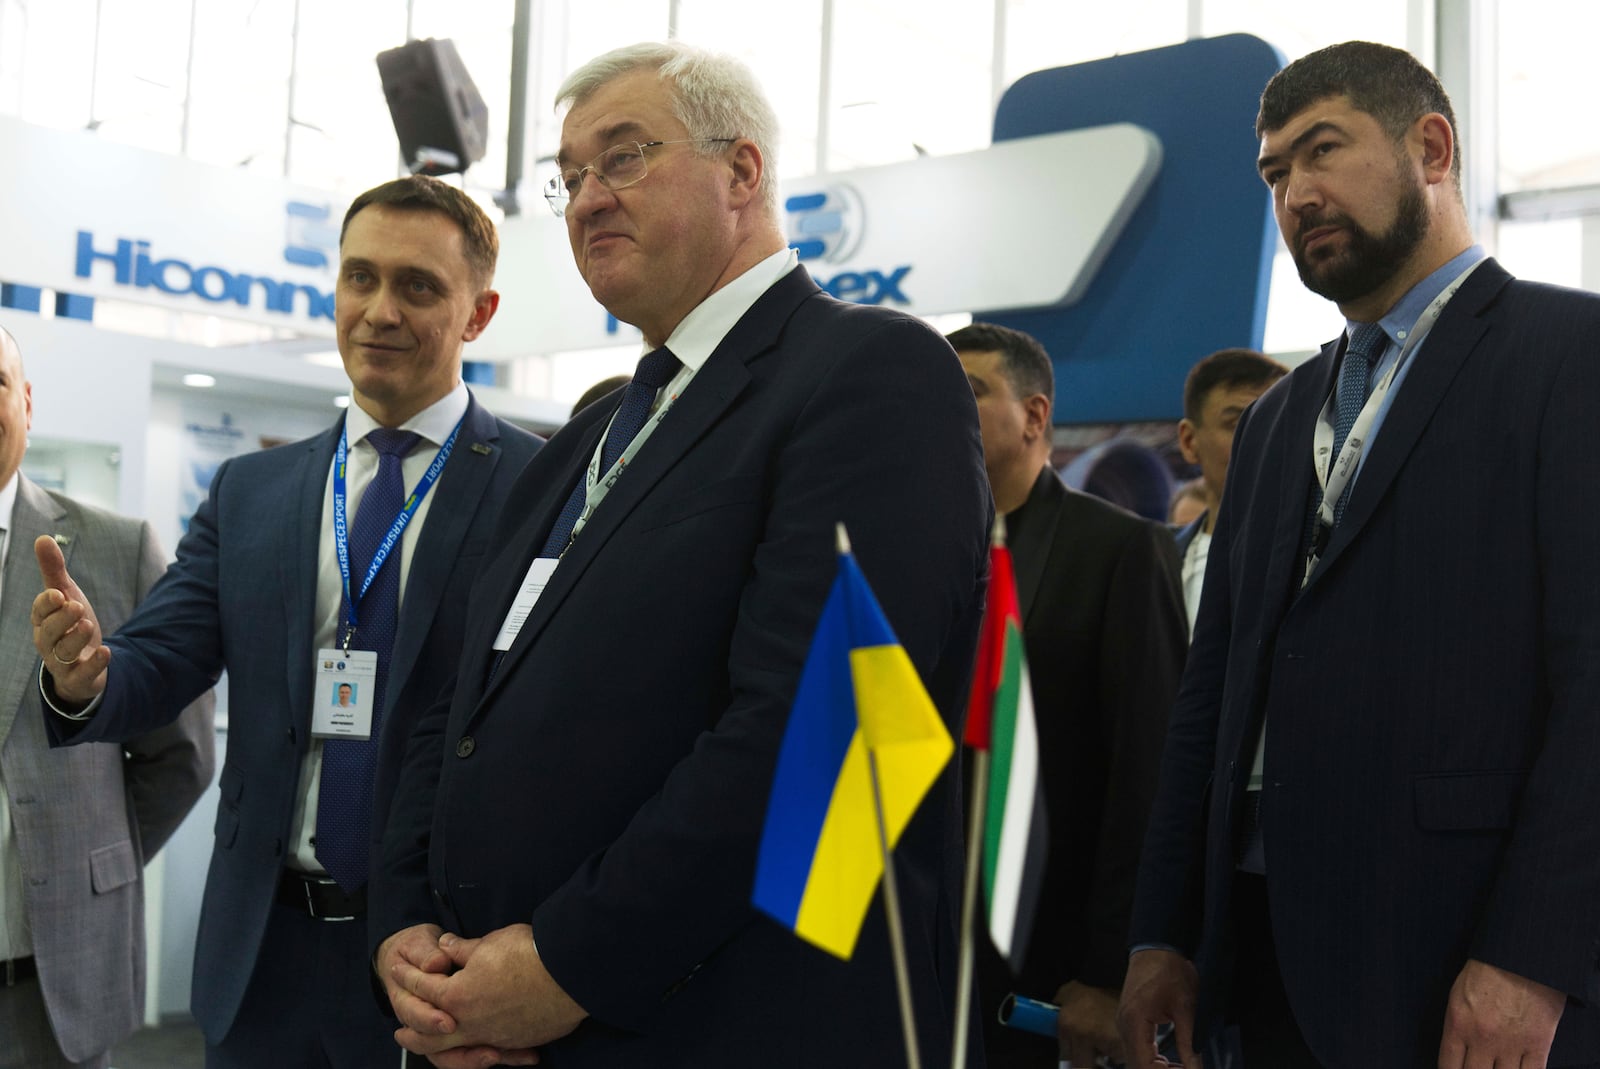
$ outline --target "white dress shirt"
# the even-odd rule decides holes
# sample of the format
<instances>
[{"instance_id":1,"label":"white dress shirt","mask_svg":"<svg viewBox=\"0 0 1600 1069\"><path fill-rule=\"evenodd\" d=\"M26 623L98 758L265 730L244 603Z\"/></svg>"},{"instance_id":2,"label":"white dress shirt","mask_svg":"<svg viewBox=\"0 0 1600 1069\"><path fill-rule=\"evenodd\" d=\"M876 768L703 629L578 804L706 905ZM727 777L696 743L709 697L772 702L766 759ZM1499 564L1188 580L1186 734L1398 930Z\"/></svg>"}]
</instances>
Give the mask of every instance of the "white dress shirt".
<instances>
[{"instance_id":1,"label":"white dress shirt","mask_svg":"<svg viewBox=\"0 0 1600 1069\"><path fill-rule=\"evenodd\" d=\"M339 617L342 587L333 530L333 468L331 463L322 503L313 637L315 647L303 652L309 663L317 650L338 645L342 636ZM469 393L460 381L451 393L402 424L400 429L417 432L422 439L402 463L403 481L408 489L416 486L469 406ZM300 780L301 790L291 826L291 847L287 867L320 875L325 870L315 856L314 838L320 787L322 741L314 738L303 761ZM377 472L378 455L364 437L380 425L353 401L346 414L348 453L346 471L347 515L353 523L366 489ZM431 492L423 498L401 538L399 560L401 571L399 599L403 607L411 560L435 495ZM300 711L291 711L293 719L298 720Z\"/></svg>"}]
</instances>

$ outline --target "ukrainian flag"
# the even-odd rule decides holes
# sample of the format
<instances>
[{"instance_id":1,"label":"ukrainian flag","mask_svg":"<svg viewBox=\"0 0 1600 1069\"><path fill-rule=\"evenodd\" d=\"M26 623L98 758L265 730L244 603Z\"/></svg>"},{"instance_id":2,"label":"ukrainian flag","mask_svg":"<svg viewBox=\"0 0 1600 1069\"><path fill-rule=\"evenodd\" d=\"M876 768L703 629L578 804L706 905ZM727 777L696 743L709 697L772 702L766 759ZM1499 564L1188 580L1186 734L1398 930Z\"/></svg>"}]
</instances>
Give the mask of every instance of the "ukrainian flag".
<instances>
[{"instance_id":1,"label":"ukrainian flag","mask_svg":"<svg viewBox=\"0 0 1600 1069\"><path fill-rule=\"evenodd\" d=\"M820 619L799 684L779 758L757 865L753 903L802 937L842 959L851 958L867 909L884 871L868 752L876 758L887 842L891 849L953 752L952 739L903 648L899 645L847 545L842 543L838 574Z\"/></svg>"}]
</instances>

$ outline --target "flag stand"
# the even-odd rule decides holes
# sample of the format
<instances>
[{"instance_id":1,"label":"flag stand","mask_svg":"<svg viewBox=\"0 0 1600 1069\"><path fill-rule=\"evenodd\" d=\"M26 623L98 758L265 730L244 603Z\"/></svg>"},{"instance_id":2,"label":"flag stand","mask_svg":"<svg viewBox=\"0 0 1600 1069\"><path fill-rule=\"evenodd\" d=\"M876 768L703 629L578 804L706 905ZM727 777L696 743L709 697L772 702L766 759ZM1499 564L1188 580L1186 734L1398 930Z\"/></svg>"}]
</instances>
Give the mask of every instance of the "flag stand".
<instances>
[{"instance_id":1,"label":"flag stand","mask_svg":"<svg viewBox=\"0 0 1600 1069\"><path fill-rule=\"evenodd\" d=\"M867 754L872 784L878 834L883 856L883 885L891 946L899 999L901 1020L906 1045L908 1069L921 1069L919 1048L916 1033L902 923L891 849L888 842L876 753L869 746Z\"/></svg>"},{"instance_id":2,"label":"flag stand","mask_svg":"<svg viewBox=\"0 0 1600 1069\"><path fill-rule=\"evenodd\" d=\"M975 951L974 929L977 892L980 870L991 755L988 750L976 750L974 756L971 804L959 939L958 982L954 1017L955 1021L951 1063L952 1069L964 1069L966 1064Z\"/></svg>"}]
</instances>

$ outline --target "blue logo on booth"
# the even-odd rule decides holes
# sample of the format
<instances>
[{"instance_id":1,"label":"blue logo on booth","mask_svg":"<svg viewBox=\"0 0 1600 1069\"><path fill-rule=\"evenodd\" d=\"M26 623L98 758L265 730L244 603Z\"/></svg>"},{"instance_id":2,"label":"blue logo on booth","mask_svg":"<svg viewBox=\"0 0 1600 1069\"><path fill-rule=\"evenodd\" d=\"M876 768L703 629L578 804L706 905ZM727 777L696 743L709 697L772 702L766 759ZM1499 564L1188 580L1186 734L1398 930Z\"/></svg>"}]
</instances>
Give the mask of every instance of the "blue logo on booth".
<instances>
[{"instance_id":1,"label":"blue logo on booth","mask_svg":"<svg viewBox=\"0 0 1600 1069\"><path fill-rule=\"evenodd\" d=\"M291 264L312 268L326 268L331 264L330 253L336 253L339 239L338 229L328 223L332 210L330 205L290 201L285 204L285 239L284 260Z\"/></svg>"},{"instance_id":2,"label":"blue logo on booth","mask_svg":"<svg viewBox=\"0 0 1600 1069\"><path fill-rule=\"evenodd\" d=\"M820 260L831 263L838 263L848 259L859 247L864 226L864 214L861 196L848 185L835 185L818 192L788 197L785 203L790 244L795 248L802 262Z\"/></svg>"},{"instance_id":3,"label":"blue logo on booth","mask_svg":"<svg viewBox=\"0 0 1600 1069\"><path fill-rule=\"evenodd\" d=\"M860 194L850 186L840 184L828 187L820 191L792 196L785 201L789 241L802 263L807 263L819 287L838 299L872 305L892 301L908 306L912 303L901 286L912 270L911 265L902 265L888 270L862 269L841 271L828 277L818 273L816 268L822 264L840 264L851 259L860 248L864 231L865 212Z\"/></svg>"}]
</instances>

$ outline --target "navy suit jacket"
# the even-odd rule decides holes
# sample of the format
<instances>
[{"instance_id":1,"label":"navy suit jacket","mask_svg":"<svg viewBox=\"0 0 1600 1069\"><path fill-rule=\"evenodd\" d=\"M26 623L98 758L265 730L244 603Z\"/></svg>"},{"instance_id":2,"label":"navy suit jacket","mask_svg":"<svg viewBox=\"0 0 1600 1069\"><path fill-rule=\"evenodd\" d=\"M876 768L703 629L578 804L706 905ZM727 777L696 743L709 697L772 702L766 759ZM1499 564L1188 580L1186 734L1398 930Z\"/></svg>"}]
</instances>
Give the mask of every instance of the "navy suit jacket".
<instances>
[{"instance_id":1,"label":"navy suit jacket","mask_svg":"<svg viewBox=\"0 0 1600 1069\"><path fill-rule=\"evenodd\" d=\"M846 524L862 569L953 733L960 727L980 613L989 505L972 393L950 348L924 324L898 313L835 302L798 268L766 292L717 347L570 548L487 688L492 644L512 597L617 405L615 399L585 411L553 438L514 488L481 581L453 702L433 709L413 740L371 905L372 940L429 921L471 936L529 921L550 974L592 1015L571 1035L543 1049L544 1066L893 1065L903 1057L883 909L875 901L852 962L834 960L750 906L756 855L780 740L813 630L836 571L834 523ZM907 829L896 854L923 1057L948 1062L962 853L956 761L952 761Z\"/></svg>"},{"instance_id":2,"label":"navy suit jacket","mask_svg":"<svg viewBox=\"0 0 1600 1069\"><path fill-rule=\"evenodd\" d=\"M1308 1044L1324 1064L1435 1065L1448 990L1468 957L1482 960L1569 993L1550 1065L1600 1061L1600 774L1600 565L1593 416L1600 404L1600 297L1517 281L1491 260L1468 279L1429 335L1382 426L1317 571L1301 590L1314 423L1335 378L1334 344L1262 396L1239 427L1186 673L1174 714L1140 876L1132 942L1172 944L1197 959L1203 986L1202 1023L1214 1018L1227 978L1234 837L1259 729L1267 723L1262 818L1272 926L1286 989Z\"/></svg>"},{"instance_id":3,"label":"navy suit jacket","mask_svg":"<svg viewBox=\"0 0 1600 1069\"><path fill-rule=\"evenodd\" d=\"M60 718L46 714L51 732L66 742L127 738L168 722L226 669L229 676L229 731L212 855L197 939L192 1009L209 1042L219 1043L231 1025L258 956L272 901L291 838L303 757L310 745L317 562L329 470L343 421L316 437L224 462L178 548L178 560L108 643L114 652L103 703L75 736ZM494 519L512 481L541 444L538 438L493 417L473 399L440 480L407 575L385 703L372 825L383 827L394 785L393 766L416 717L440 692L461 648L470 586L486 553Z\"/></svg>"}]
</instances>

